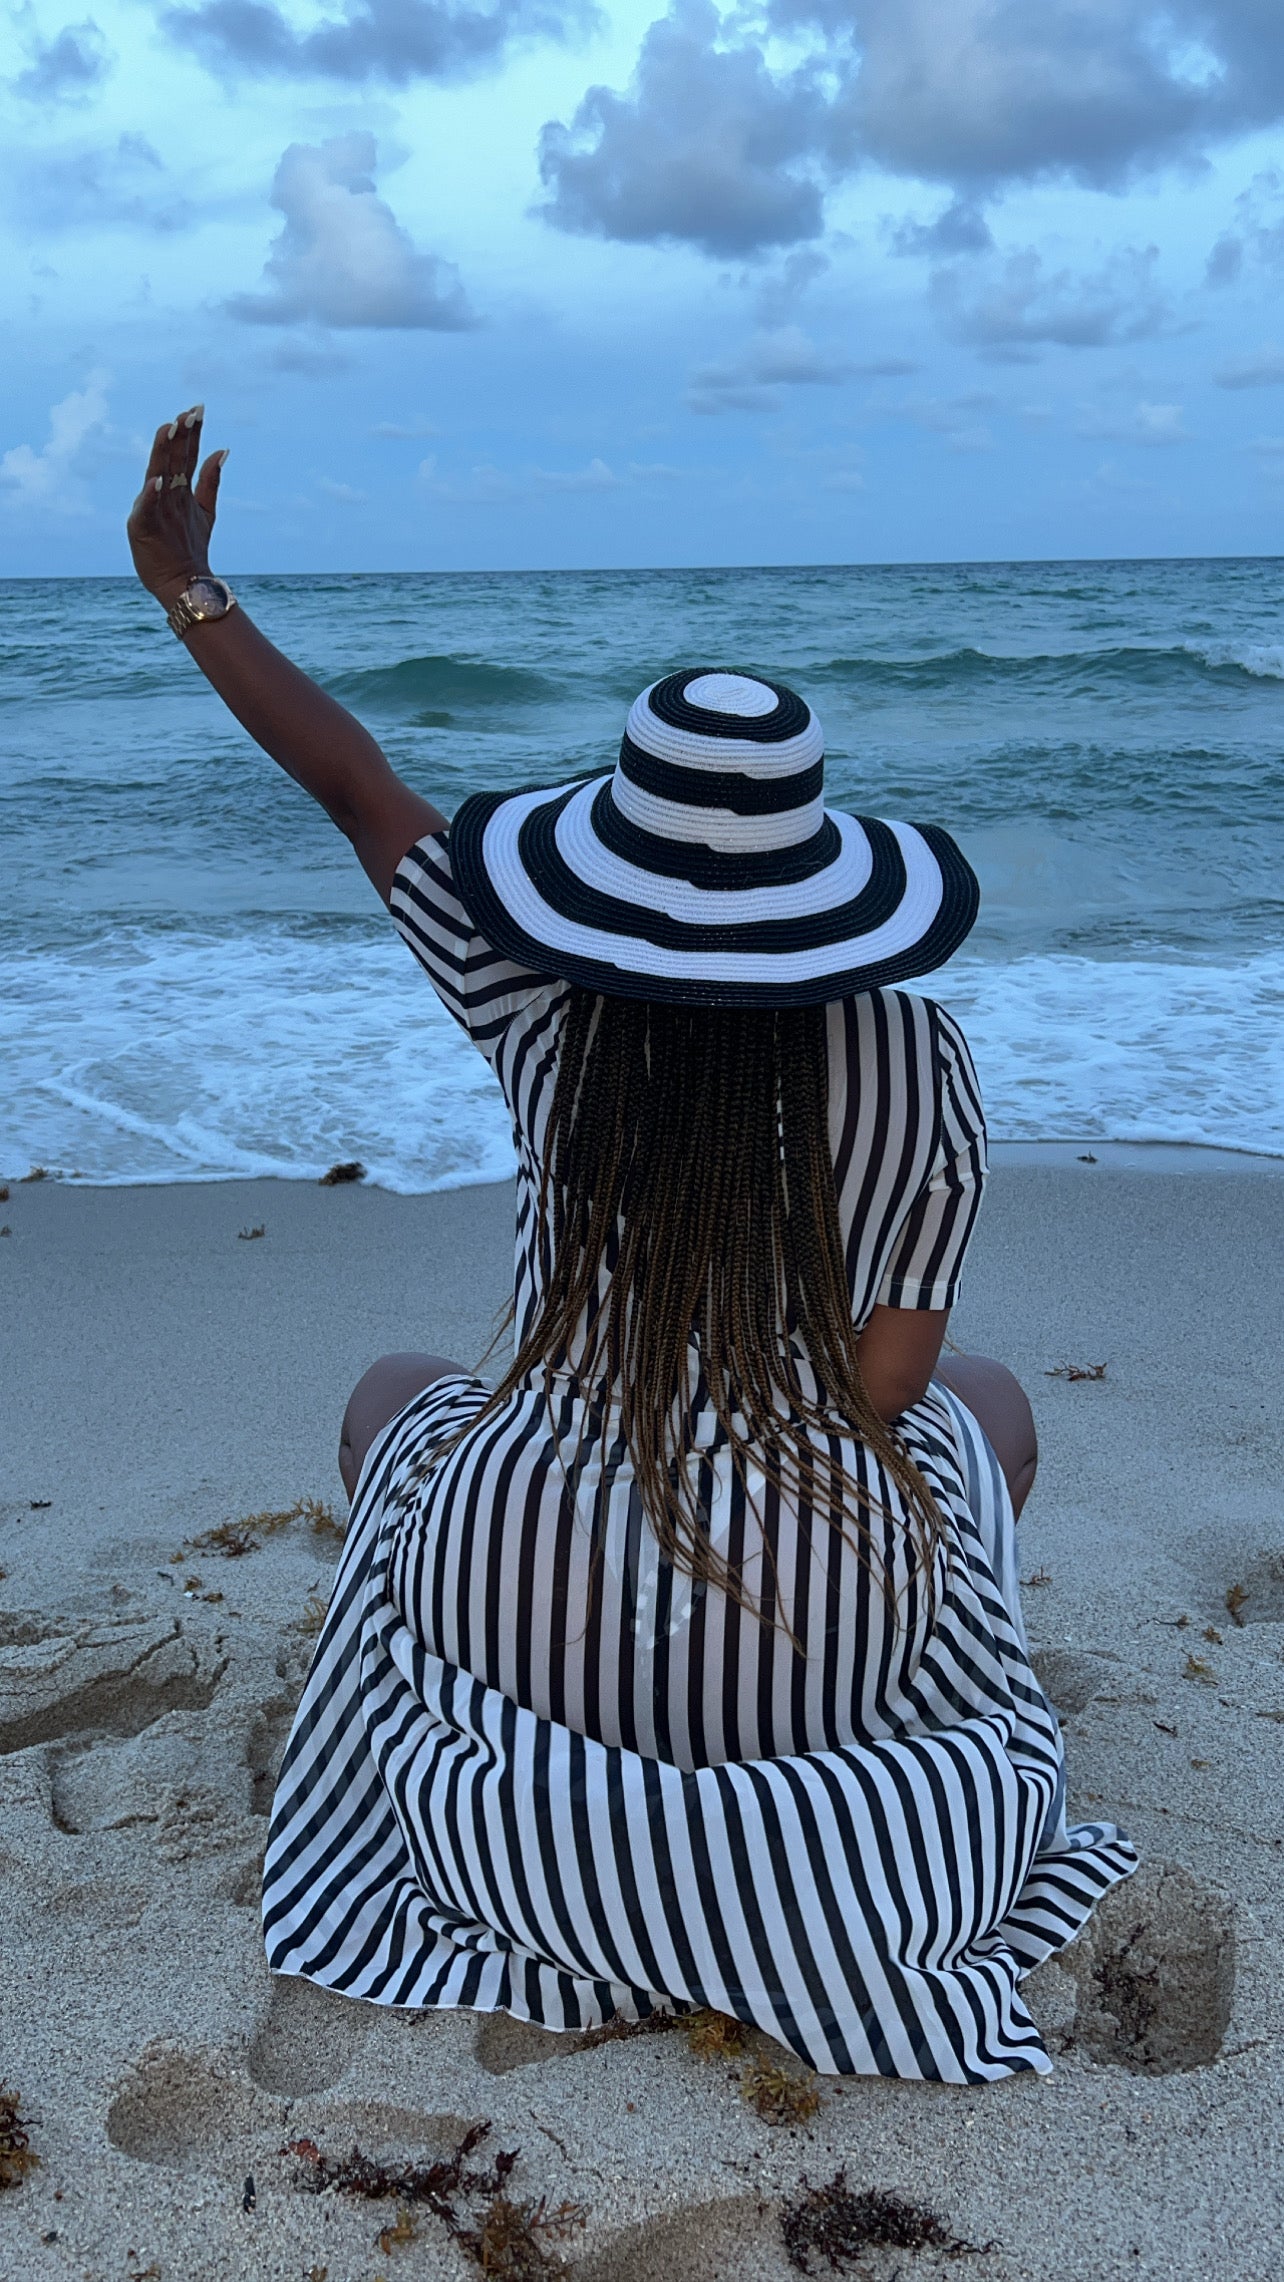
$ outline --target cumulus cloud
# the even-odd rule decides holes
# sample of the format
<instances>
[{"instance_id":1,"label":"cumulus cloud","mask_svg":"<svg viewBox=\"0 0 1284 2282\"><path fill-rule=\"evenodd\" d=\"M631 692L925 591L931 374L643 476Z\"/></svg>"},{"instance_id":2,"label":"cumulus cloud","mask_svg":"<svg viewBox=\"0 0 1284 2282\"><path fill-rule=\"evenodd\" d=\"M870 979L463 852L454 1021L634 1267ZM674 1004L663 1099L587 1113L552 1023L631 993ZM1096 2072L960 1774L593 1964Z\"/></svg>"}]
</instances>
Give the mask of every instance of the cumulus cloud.
<instances>
[{"instance_id":1,"label":"cumulus cloud","mask_svg":"<svg viewBox=\"0 0 1284 2282\"><path fill-rule=\"evenodd\" d=\"M818 236L826 184L866 166L946 186L955 194L933 223L903 222L896 233L899 250L939 257L987 247L983 203L1010 184L1060 177L1118 191L1144 169L1167 162L1198 163L1213 143L1284 117L1284 11L1264 0L1059 0L765 0L765 29L802 45L802 58L788 70L773 70L742 14L722 19L710 0L674 0L669 13L650 25L628 90L590 87L571 123L546 126L540 151L549 219L561 227L627 240L681 240L716 256L741 255Z\"/></svg>"},{"instance_id":2,"label":"cumulus cloud","mask_svg":"<svg viewBox=\"0 0 1284 2282\"><path fill-rule=\"evenodd\" d=\"M953 337L1007 362L1028 360L1042 343L1082 349L1142 338L1160 329L1167 311L1157 280L1158 250L1153 247L1117 251L1093 274L1048 269L1036 248L1017 249L989 263L945 266L933 273L930 290L939 316Z\"/></svg>"},{"instance_id":3,"label":"cumulus cloud","mask_svg":"<svg viewBox=\"0 0 1284 2282\"><path fill-rule=\"evenodd\" d=\"M825 40L843 79L835 124L851 152L892 172L945 182L959 191L984 192L1009 182L1067 174L1096 187L1121 188L1142 165L1197 156L1209 141L1271 122L1284 111L1284 15L1267 0L1170 0L1161 11L1152 0L769 0L770 19L778 30L813 32Z\"/></svg>"},{"instance_id":4,"label":"cumulus cloud","mask_svg":"<svg viewBox=\"0 0 1284 2282\"><path fill-rule=\"evenodd\" d=\"M191 201L175 188L157 151L142 135L126 133L110 144L65 144L17 158L11 177L12 194L27 227L53 232L123 225L163 233L185 229L193 223L196 211Z\"/></svg>"},{"instance_id":5,"label":"cumulus cloud","mask_svg":"<svg viewBox=\"0 0 1284 2282\"><path fill-rule=\"evenodd\" d=\"M1214 382L1223 389L1240 390L1273 385L1284 384L1284 350L1268 345L1249 355L1229 361L1213 374Z\"/></svg>"},{"instance_id":6,"label":"cumulus cloud","mask_svg":"<svg viewBox=\"0 0 1284 2282\"><path fill-rule=\"evenodd\" d=\"M353 83L377 79L400 86L418 79L455 79L497 61L507 47L521 38L557 38L595 16L590 0L496 0L480 8L453 0L349 0L339 19L329 18L307 30L297 29L291 13L267 0L198 0L198 5L168 7L161 18L169 35L218 71L261 75L323 76Z\"/></svg>"},{"instance_id":7,"label":"cumulus cloud","mask_svg":"<svg viewBox=\"0 0 1284 2282\"><path fill-rule=\"evenodd\" d=\"M35 102L77 102L91 95L110 70L111 54L100 28L92 18L63 27L51 40L37 40L30 65L12 82L17 93Z\"/></svg>"},{"instance_id":8,"label":"cumulus cloud","mask_svg":"<svg viewBox=\"0 0 1284 2282\"><path fill-rule=\"evenodd\" d=\"M0 486L15 504L62 514L83 512L85 504L80 476L80 462L86 446L102 433L106 421L108 373L98 368L89 375L83 388L71 392L50 409L48 439L38 451L25 441L0 455Z\"/></svg>"},{"instance_id":9,"label":"cumulus cloud","mask_svg":"<svg viewBox=\"0 0 1284 2282\"><path fill-rule=\"evenodd\" d=\"M758 334L736 360L699 367L692 377L688 397L689 408L701 414L714 414L729 411L772 411L780 408L783 387L799 385L834 385L850 375L850 363L824 353L795 325Z\"/></svg>"},{"instance_id":10,"label":"cumulus cloud","mask_svg":"<svg viewBox=\"0 0 1284 2282\"><path fill-rule=\"evenodd\" d=\"M454 266L417 249L375 189L376 142L371 134L353 131L315 146L296 144L286 150L275 174L271 198L286 220L265 264L263 292L237 295L227 305L231 315L249 322L286 326L313 322L334 328L461 329L476 322Z\"/></svg>"},{"instance_id":11,"label":"cumulus cloud","mask_svg":"<svg viewBox=\"0 0 1284 2282\"><path fill-rule=\"evenodd\" d=\"M743 256L817 237L822 229L822 199L814 168L828 104L809 70L775 75L753 43L722 45L720 18L709 0L676 0L672 13L646 32L631 88L623 96L601 86L590 87L569 126L547 123L540 140L540 172L549 195L542 213L559 228L629 241L681 241L715 256Z\"/></svg>"}]
</instances>

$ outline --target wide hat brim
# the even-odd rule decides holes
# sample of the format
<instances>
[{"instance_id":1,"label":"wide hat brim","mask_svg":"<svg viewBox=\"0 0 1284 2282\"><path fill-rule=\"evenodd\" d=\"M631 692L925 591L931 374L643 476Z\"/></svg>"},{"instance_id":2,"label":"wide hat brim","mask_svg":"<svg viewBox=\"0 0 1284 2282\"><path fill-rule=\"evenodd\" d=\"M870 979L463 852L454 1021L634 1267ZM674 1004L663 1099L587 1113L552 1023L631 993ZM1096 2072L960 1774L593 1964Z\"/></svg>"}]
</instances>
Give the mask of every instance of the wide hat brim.
<instances>
[{"instance_id":1,"label":"wide hat brim","mask_svg":"<svg viewBox=\"0 0 1284 2282\"><path fill-rule=\"evenodd\" d=\"M480 933L515 964L610 995L714 1006L814 1005L930 973L950 958L972 929L979 905L979 883L953 838L938 826L891 822L825 809L822 846L802 878L790 876L792 851L781 851L770 884L762 884L761 867L698 845L675 845L630 830L624 840L610 797L612 774L597 772L568 784L472 794L449 826L450 861L458 889Z\"/></svg>"}]
</instances>

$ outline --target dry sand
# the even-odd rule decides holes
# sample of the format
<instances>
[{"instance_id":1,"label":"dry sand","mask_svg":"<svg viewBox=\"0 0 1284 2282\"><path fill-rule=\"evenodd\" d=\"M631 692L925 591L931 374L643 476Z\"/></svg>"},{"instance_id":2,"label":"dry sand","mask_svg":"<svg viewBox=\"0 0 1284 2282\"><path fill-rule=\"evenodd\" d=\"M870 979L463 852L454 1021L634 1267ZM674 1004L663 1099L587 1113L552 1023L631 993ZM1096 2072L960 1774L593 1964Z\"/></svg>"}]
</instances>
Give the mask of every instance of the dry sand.
<instances>
[{"instance_id":1,"label":"dry sand","mask_svg":"<svg viewBox=\"0 0 1284 2282\"><path fill-rule=\"evenodd\" d=\"M410 2242L378 2244L397 2207L302 2192L287 2139L425 2163L488 2118L491 2148L519 2149L510 2196L582 2204L586 2224L549 2249L582 2282L789 2277L780 2211L845 2165L849 2184L912 2196L987 2253L948 2268L993 2282L1082 2282L1118 2275L1265 2282L1284 2271L1284 1509L1277 1386L1284 1188L1278 1169L1155 1170L1167 1157L1086 1166L1067 1151L999 1167L955 1326L961 1344L1003 1356L1031 1386L1043 1441L1043 1474L1022 1526L1028 1619L1047 1686L1066 1717L1073 1802L1128 1826L1147 1862L1075 1949L1028 1985L1057 2064L1053 2076L964 2091L859 2080L831 2086L811 2124L771 2126L742 2099L736 2063L695 2057L681 2032L582 2049L496 2018L387 2015L267 1975L255 1902L271 1776L310 1649L299 1618L326 1584L335 1548L300 1519L232 1560L187 1541L254 1510L337 1496L332 1451L347 1386L379 1350L424 1345L474 1362L509 1279L511 1192L497 1188L418 1198L270 1183L100 1191L16 1185L2 1211L4 1473L0 1525L0 2078L18 2089L41 2167L0 2201L0 2282L91 2276L95 2282L477 2277L477 2260L427 2211ZM947 2271L938 2253L875 2248L860 2271L880 2282ZM1105 1361L1105 1380L1071 1382L1048 1371ZM455 2205L466 2226L486 2197L465 2192ZM1237 1627L1224 1605L1235 1584L1248 1592Z\"/></svg>"}]
</instances>

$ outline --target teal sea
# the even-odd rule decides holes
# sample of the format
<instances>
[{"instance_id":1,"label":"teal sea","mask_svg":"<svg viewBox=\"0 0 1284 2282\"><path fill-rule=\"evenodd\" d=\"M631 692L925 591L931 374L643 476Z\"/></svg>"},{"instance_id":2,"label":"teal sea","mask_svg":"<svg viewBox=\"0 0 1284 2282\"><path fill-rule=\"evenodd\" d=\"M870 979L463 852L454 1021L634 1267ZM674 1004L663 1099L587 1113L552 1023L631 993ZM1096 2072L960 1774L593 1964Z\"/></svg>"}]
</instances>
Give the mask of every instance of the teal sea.
<instances>
[{"instance_id":1,"label":"teal sea","mask_svg":"<svg viewBox=\"0 0 1284 2282\"><path fill-rule=\"evenodd\" d=\"M982 920L966 948L924 987L956 1010L972 1039L996 1136L1202 1142L1284 1156L1284 562L1222 560L676 572L233 578L264 629L359 714L402 772L448 812L474 787L550 781L610 762L637 689L679 664L734 663L792 683L811 699L827 731L829 799L869 813L940 821L956 833L983 880ZM5 856L0 931L0 1175L36 1164L88 1182L163 1181L258 1174L313 1178L337 1157L359 1157L383 1185L408 1192L500 1177L511 1168L506 1118L486 1071L443 1015L337 833L225 715L142 591L125 579L0 583L0 820Z\"/></svg>"}]
</instances>

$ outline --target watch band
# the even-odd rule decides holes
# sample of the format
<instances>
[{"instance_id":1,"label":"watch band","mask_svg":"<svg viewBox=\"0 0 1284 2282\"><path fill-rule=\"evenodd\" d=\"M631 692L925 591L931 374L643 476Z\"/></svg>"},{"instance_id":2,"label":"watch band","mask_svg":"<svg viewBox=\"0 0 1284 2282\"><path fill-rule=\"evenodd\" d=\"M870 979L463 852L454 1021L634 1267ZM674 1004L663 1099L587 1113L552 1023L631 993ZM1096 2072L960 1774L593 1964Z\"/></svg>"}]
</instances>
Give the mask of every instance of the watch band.
<instances>
[{"instance_id":1,"label":"watch band","mask_svg":"<svg viewBox=\"0 0 1284 2282\"><path fill-rule=\"evenodd\" d=\"M224 581L208 575L192 583L166 612L167 621L176 636L180 638L195 625L220 619L236 606L236 597ZM212 593L218 598L211 608L210 599Z\"/></svg>"}]
</instances>

